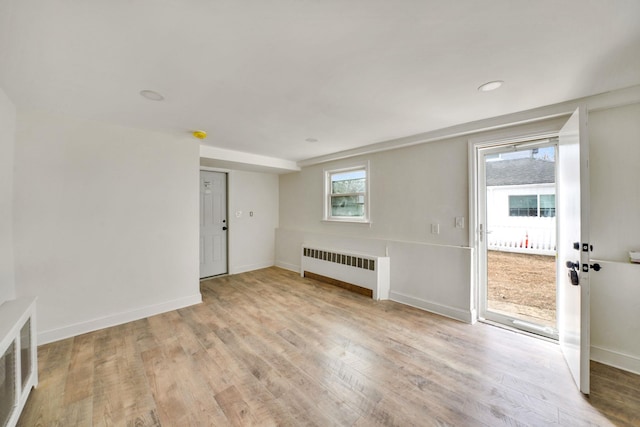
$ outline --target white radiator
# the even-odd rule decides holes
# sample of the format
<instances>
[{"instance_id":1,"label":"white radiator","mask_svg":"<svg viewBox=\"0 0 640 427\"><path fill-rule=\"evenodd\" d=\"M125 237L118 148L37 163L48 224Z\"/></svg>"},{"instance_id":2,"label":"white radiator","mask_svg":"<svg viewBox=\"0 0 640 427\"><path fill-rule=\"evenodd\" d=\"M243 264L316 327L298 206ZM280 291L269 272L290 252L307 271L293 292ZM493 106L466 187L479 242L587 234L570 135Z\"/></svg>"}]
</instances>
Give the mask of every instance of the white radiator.
<instances>
[{"instance_id":1,"label":"white radiator","mask_svg":"<svg viewBox=\"0 0 640 427\"><path fill-rule=\"evenodd\" d=\"M4 302L0 307L0 426L15 426L32 388L36 386L38 381L35 312L35 298L22 298Z\"/></svg>"},{"instance_id":2,"label":"white radiator","mask_svg":"<svg viewBox=\"0 0 640 427\"><path fill-rule=\"evenodd\" d=\"M365 288L370 289L374 300L384 300L389 299L390 277L390 258L386 257L360 254L346 251L303 245L301 256L301 276L306 272L313 273Z\"/></svg>"}]
</instances>

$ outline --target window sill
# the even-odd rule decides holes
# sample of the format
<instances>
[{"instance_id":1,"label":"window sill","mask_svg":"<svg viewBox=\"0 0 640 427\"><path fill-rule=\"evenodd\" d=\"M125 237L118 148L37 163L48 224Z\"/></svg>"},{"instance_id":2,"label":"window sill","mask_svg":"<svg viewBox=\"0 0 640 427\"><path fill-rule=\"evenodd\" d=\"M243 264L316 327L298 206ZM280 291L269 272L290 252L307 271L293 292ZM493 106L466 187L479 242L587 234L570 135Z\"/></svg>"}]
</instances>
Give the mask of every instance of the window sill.
<instances>
[{"instance_id":1,"label":"window sill","mask_svg":"<svg viewBox=\"0 0 640 427\"><path fill-rule=\"evenodd\" d=\"M326 223L337 223L354 224L358 224L370 226L372 224L370 220L345 219L329 219L325 218L320 221Z\"/></svg>"}]
</instances>

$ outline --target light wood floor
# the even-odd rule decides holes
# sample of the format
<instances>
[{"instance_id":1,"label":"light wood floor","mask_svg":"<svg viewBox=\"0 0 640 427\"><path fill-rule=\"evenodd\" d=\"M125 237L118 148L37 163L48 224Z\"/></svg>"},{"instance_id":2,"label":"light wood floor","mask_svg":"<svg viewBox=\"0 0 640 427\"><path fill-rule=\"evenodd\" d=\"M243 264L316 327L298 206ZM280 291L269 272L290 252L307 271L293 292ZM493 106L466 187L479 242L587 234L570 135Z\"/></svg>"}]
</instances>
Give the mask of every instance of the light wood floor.
<instances>
[{"instance_id":1,"label":"light wood floor","mask_svg":"<svg viewBox=\"0 0 640 427\"><path fill-rule=\"evenodd\" d=\"M585 399L575 388L556 344L482 324L468 325L389 301L380 302L276 268L209 280L201 284L205 303L39 347L39 386L32 393L18 425L25 426L150 426L303 425L494 426L537 426L640 425L640 377L594 363L591 396Z\"/></svg>"}]
</instances>

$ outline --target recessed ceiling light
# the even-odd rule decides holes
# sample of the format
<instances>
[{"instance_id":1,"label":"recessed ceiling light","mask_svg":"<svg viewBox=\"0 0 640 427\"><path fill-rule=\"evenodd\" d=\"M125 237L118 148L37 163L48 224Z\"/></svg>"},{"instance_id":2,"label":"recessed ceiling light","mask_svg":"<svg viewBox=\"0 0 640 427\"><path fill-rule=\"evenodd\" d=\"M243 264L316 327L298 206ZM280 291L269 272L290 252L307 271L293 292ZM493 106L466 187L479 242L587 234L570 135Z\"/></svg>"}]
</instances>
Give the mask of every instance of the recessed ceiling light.
<instances>
[{"instance_id":1,"label":"recessed ceiling light","mask_svg":"<svg viewBox=\"0 0 640 427\"><path fill-rule=\"evenodd\" d=\"M318 141L318 139L314 138L306 138L305 141L311 143L319 142Z\"/></svg>"},{"instance_id":2,"label":"recessed ceiling light","mask_svg":"<svg viewBox=\"0 0 640 427\"><path fill-rule=\"evenodd\" d=\"M478 91L486 92L491 91L497 89L502 86L504 82L499 80L494 81L488 82L478 87Z\"/></svg>"},{"instance_id":3,"label":"recessed ceiling light","mask_svg":"<svg viewBox=\"0 0 640 427\"><path fill-rule=\"evenodd\" d=\"M155 101L160 101L164 100L164 96L161 94L152 90L142 90L141 92L140 90L140 95L147 99Z\"/></svg>"}]
</instances>

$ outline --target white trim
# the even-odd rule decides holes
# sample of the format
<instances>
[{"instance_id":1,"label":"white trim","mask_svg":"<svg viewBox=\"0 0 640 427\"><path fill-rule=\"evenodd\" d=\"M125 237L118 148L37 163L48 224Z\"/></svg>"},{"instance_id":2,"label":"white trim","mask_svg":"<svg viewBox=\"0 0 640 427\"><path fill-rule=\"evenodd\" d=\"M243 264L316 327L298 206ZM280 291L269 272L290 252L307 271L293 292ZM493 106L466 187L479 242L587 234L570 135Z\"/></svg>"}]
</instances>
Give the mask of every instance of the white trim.
<instances>
[{"instance_id":1,"label":"white trim","mask_svg":"<svg viewBox=\"0 0 640 427\"><path fill-rule=\"evenodd\" d=\"M388 297L393 301L407 305L456 320L467 323L474 323L474 319L476 318L475 310L466 310L432 302L420 298L414 297L401 293L391 291Z\"/></svg>"},{"instance_id":2,"label":"white trim","mask_svg":"<svg viewBox=\"0 0 640 427\"><path fill-rule=\"evenodd\" d=\"M38 344L40 345L76 336L86 333L126 323L197 304L202 303L202 297L201 293L135 309L130 311L118 313L71 325L55 329L42 331L38 332Z\"/></svg>"},{"instance_id":3,"label":"white trim","mask_svg":"<svg viewBox=\"0 0 640 427\"><path fill-rule=\"evenodd\" d=\"M532 147L539 145L558 145L553 140L558 137L561 123L551 119L560 119L564 121L568 115L563 113L532 120L525 126L510 126L504 129L468 139L469 201L470 212L469 240L471 247L475 249L472 258L472 272L471 297L472 307L477 316L474 320L487 317L487 302L483 296L486 292L486 284L483 279L485 272L484 266L485 262L483 249L487 246L486 227L486 213L480 212L487 209L485 203L481 203L479 192L487 188L484 179L484 165L480 165L481 156L486 153L501 152L505 146L523 144ZM481 224L484 228L484 238L482 243L479 238L479 228Z\"/></svg>"},{"instance_id":4,"label":"white trim","mask_svg":"<svg viewBox=\"0 0 640 427\"><path fill-rule=\"evenodd\" d=\"M204 158L226 163L250 165L262 168L273 170L277 172L291 172L300 171L300 168L295 161L261 155L232 150L200 144L199 151L200 158Z\"/></svg>"},{"instance_id":5,"label":"white trim","mask_svg":"<svg viewBox=\"0 0 640 427\"><path fill-rule=\"evenodd\" d=\"M613 108L640 102L640 85L556 104L466 123L402 138L391 140L317 157L302 160L297 162L299 168L352 157L413 146L492 130L496 130L537 121L571 114L579 105L586 105L588 111L597 111L603 109Z\"/></svg>"},{"instance_id":6,"label":"white trim","mask_svg":"<svg viewBox=\"0 0 640 427\"><path fill-rule=\"evenodd\" d=\"M284 269L300 274L301 270L301 266L281 261L276 261L274 266Z\"/></svg>"},{"instance_id":7,"label":"white trim","mask_svg":"<svg viewBox=\"0 0 640 427\"><path fill-rule=\"evenodd\" d=\"M467 225L469 237L469 247L474 249L470 259L472 260L470 279L471 279L470 290L471 311L474 314L472 318L471 323L478 321L479 303L479 298L478 283L479 277L477 257L479 242L475 241L478 234L477 224L478 220L477 181L476 183L477 172L476 151L475 144L468 140L468 186L469 208Z\"/></svg>"},{"instance_id":8,"label":"white trim","mask_svg":"<svg viewBox=\"0 0 640 427\"><path fill-rule=\"evenodd\" d=\"M533 146L538 145L553 144L557 139L560 128L558 126L569 118L571 114L565 114L552 117L543 117L536 121L530 123L526 126L516 126L513 128L506 128L499 131L480 135L469 138L469 142L476 146L480 146L488 152L491 147L496 147L498 152L504 146L524 144ZM529 149L528 145L525 149Z\"/></svg>"},{"instance_id":9,"label":"white trim","mask_svg":"<svg viewBox=\"0 0 640 427\"><path fill-rule=\"evenodd\" d=\"M230 269L229 274L238 274L246 272L251 271L257 270L274 266L274 261L269 261L265 262L238 266L234 266Z\"/></svg>"},{"instance_id":10,"label":"white trim","mask_svg":"<svg viewBox=\"0 0 640 427\"><path fill-rule=\"evenodd\" d=\"M360 224L365 225L371 227L372 223L371 221L367 220L362 220L343 218L336 218L332 219L323 219L320 221L329 224L337 224L341 223L354 224Z\"/></svg>"},{"instance_id":11,"label":"white trim","mask_svg":"<svg viewBox=\"0 0 640 427\"><path fill-rule=\"evenodd\" d=\"M234 253L233 249L235 242L233 238L234 228L235 224L231 224L232 220L231 215L233 215L236 209L235 206L235 194L230 190L235 179L235 173L237 172L232 170L227 173L226 186L226 196L227 210L226 214L227 228L227 273L229 275L234 261Z\"/></svg>"},{"instance_id":12,"label":"white trim","mask_svg":"<svg viewBox=\"0 0 640 427\"><path fill-rule=\"evenodd\" d=\"M323 169L323 212L322 221L333 223L353 223L366 224L370 226L371 220L370 184L371 180L370 165L370 161L366 160L361 162L357 162L352 164L342 165L339 167ZM365 174L364 212L364 217L334 217L330 216L331 198L331 175L345 172L363 170L364 168Z\"/></svg>"},{"instance_id":13,"label":"white trim","mask_svg":"<svg viewBox=\"0 0 640 427\"><path fill-rule=\"evenodd\" d=\"M227 173L227 174L233 170L224 168L214 167L200 166L199 169L200 171L217 172Z\"/></svg>"},{"instance_id":14,"label":"white trim","mask_svg":"<svg viewBox=\"0 0 640 427\"><path fill-rule=\"evenodd\" d=\"M591 360L598 362L636 374L640 375L640 358L595 346L591 346Z\"/></svg>"}]
</instances>

